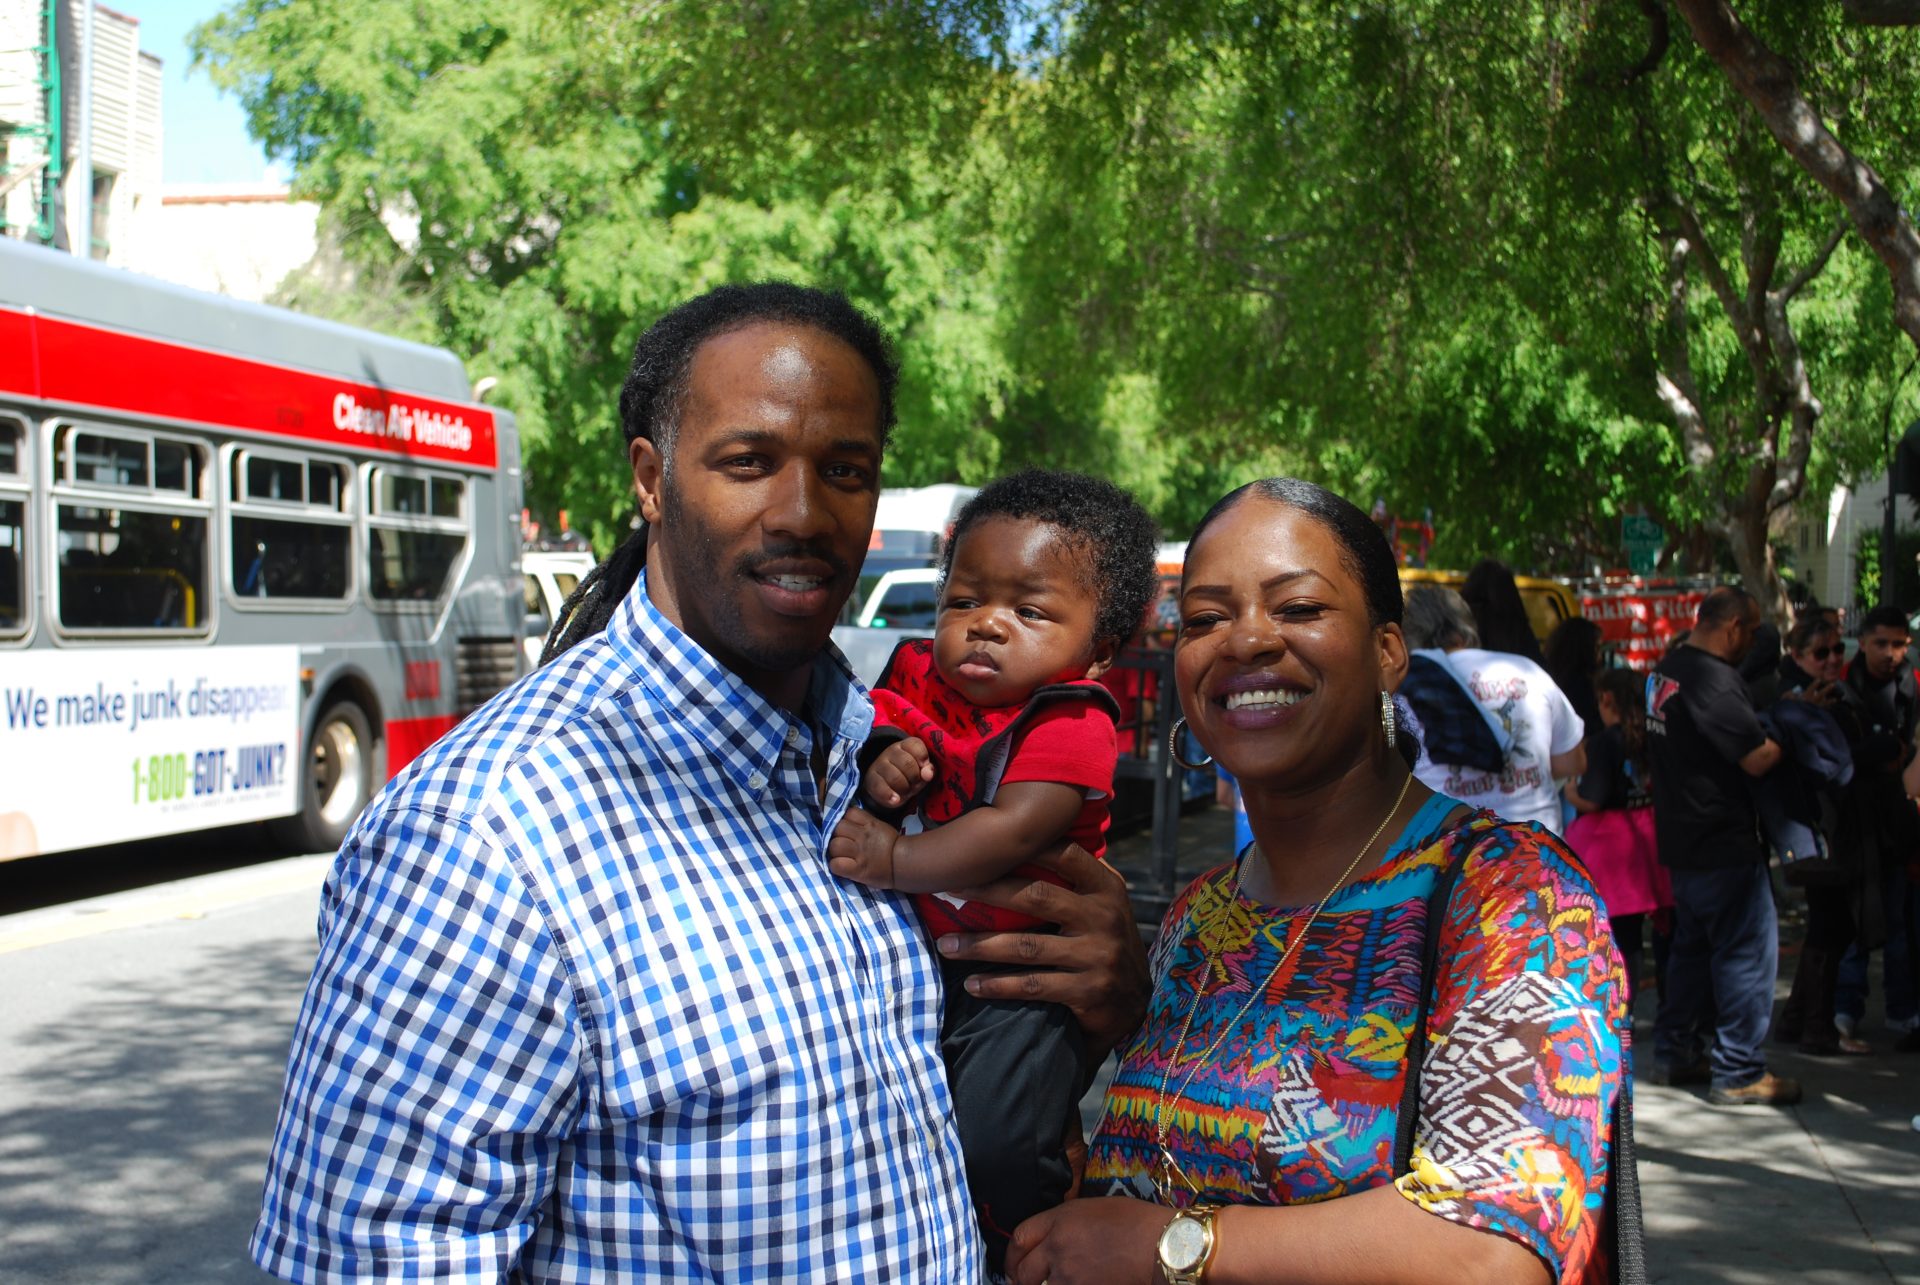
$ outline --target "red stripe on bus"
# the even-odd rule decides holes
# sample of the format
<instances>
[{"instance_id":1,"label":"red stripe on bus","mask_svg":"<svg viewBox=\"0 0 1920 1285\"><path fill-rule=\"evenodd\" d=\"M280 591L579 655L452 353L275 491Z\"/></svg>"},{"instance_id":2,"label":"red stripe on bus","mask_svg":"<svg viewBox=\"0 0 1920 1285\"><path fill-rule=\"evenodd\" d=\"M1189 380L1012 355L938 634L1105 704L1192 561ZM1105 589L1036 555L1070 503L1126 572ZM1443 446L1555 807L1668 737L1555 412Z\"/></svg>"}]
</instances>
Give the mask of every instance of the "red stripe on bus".
<instances>
[{"instance_id":1,"label":"red stripe on bus","mask_svg":"<svg viewBox=\"0 0 1920 1285\"><path fill-rule=\"evenodd\" d=\"M417 718L388 720L386 724L387 765L390 776L396 775L416 757L457 724L460 718L455 715L437 715Z\"/></svg>"},{"instance_id":2,"label":"red stripe on bus","mask_svg":"<svg viewBox=\"0 0 1920 1285\"><path fill-rule=\"evenodd\" d=\"M25 315L0 309L0 388L15 389L30 397L38 397L38 382L35 371L36 361L33 341L34 329L31 319Z\"/></svg>"},{"instance_id":3,"label":"red stripe on bus","mask_svg":"<svg viewBox=\"0 0 1920 1285\"><path fill-rule=\"evenodd\" d=\"M59 319L0 309L0 389L42 399L265 433L349 449L492 468L497 462L494 416L484 407L435 399Z\"/></svg>"}]
</instances>

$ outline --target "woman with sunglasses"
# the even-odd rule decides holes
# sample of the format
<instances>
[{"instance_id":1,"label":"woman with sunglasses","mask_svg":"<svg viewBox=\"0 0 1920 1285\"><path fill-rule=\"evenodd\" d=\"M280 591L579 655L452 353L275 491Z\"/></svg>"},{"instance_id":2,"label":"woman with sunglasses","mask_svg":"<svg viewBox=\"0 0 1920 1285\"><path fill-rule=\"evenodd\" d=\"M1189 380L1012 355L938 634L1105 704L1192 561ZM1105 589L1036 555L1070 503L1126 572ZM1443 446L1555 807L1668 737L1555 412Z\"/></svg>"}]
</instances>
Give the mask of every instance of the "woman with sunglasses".
<instances>
[{"instance_id":1,"label":"woman with sunglasses","mask_svg":"<svg viewBox=\"0 0 1920 1285\"><path fill-rule=\"evenodd\" d=\"M1807 930L1788 1000L1774 1029L1778 1042L1797 1044L1802 1052L1820 1056L1871 1053L1868 1043L1840 1033L1834 1022L1836 993L1841 961L1857 930L1854 909L1861 883L1857 814L1844 789L1836 789L1823 813L1834 820L1827 833L1831 856L1789 864L1784 871L1788 882L1803 888L1808 907ZM1798 698L1821 705L1835 719L1851 748L1858 745L1864 728L1850 690L1842 681L1846 651L1838 628L1824 615L1807 613L1789 629L1779 669L1781 696L1797 692Z\"/></svg>"}]
</instances>

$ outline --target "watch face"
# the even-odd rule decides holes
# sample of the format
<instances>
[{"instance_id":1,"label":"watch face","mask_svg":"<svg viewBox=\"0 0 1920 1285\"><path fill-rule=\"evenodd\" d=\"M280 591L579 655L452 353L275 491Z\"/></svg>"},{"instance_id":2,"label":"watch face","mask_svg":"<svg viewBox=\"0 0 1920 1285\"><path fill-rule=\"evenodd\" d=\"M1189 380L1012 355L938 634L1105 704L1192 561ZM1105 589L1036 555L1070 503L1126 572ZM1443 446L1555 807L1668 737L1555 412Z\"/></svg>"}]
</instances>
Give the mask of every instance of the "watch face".
<instances>
[{"instance_id":1,"label":"watch face","mask_svg":"<svg viewBox=\"0 0 1920 1285\"><path fill-rule=\"evenodd\" d=\"M1208 1247L1208 1229L1201 1221L1182 1214L1175 1218L1164 1231L1160 1241L1160 1254L1166 1266L1174 1271L1190 1271L1203 1261Z\"/></svg>"}]
</instances>

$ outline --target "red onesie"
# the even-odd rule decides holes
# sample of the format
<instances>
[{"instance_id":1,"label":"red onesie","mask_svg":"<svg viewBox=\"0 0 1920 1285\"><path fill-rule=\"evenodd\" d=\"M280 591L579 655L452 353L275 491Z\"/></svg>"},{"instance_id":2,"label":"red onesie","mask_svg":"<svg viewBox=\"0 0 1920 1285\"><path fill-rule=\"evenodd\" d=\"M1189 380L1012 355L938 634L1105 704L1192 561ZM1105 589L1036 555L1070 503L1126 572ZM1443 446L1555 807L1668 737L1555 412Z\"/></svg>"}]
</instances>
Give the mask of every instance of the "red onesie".
<instances>
[{"instance_id":1,"label":"red onesie","mask_svg":"<svg viewBox=\"0 0 1920 1285\"><path fill-rule=\"evenodd\" d=\"M990 803L1000 785L1021 781L1057 782L1085 790L1088 798L1065 838L1103 859L1117 752L1117 704L1099 682L1082 680L1039 687L1023 704L993 708L976 707L937 673L931 639L912 639L898 645L873 692L878 724L924 739L932 754L936 776L916 801L916 814L908 818L906 832L935 828L974 807ZM1000 930L1035 926L1040 920L942 894L921 894L914 899L930 932ZM1061 880L1035 866L1022 866L1021 872L1057 883Z\"/></svg>"}]
</instances>

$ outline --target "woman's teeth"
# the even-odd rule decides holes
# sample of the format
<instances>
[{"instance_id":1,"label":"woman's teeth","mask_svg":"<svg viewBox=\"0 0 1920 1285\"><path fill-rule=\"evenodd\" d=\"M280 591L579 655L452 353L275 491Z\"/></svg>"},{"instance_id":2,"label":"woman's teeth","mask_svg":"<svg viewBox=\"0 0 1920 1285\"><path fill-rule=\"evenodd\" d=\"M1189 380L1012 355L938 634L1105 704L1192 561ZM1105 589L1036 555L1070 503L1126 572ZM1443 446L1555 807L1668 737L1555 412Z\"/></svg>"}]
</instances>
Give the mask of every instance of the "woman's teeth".
<instances>
[{"instance_id":1,"label":"woman's teeth","mask_svg":"<svg viewBox=\"0 0 1920 1285\"><path fill-rule=\"evenodd\" d=\"M1228 711L1246 708L1289 707L1303 698L1304 693L1281 689L1257 689L1231 693L1226 697L1225 706Z\"/></svg>"}]
</instances>

